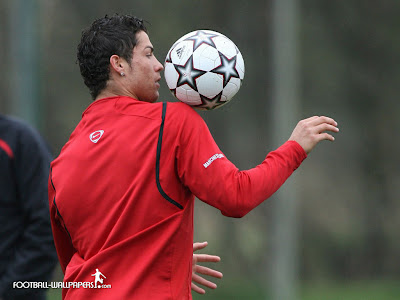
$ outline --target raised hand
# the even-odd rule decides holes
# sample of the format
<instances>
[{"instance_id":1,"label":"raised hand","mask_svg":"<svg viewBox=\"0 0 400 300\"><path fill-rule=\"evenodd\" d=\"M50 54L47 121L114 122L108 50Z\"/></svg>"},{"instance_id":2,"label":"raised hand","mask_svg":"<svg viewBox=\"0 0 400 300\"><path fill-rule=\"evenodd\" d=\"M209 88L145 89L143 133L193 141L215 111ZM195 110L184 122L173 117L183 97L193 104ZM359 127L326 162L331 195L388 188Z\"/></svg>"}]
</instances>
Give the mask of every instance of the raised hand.
<instances>
[{"instance_id":1,"label":"raised hand","mask_svg":"<svg viewBox=\"0 0 400 300\"><path fill-rule=\"evenodd\" d=\"M303 148L307 154L322 140L327 140L334 141L334 137L330 134L325 131L327 131L335 133L339 132L336 121L331 118L324 116L314 116L309 118L302 120L298 123L289 139L298 142Z\"/></svg>"}]
</instances>

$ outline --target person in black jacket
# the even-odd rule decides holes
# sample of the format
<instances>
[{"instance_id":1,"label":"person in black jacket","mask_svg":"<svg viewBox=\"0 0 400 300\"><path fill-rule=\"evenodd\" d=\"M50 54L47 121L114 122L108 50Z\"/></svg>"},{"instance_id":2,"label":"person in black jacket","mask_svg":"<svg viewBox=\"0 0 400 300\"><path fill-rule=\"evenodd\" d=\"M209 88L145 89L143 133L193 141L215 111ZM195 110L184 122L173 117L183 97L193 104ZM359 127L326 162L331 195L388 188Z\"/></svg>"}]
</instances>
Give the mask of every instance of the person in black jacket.
<instances>
[{"instance_id":1,"label":"person in black jacket","mask_svg":"<svg viewBox=\"0 0 400 300\"><path fill-rule=\"evenodd\" d=\"M32 299L37 300L46 298L46 289L34 289L16 288L16 282L45 282L50 279L57 260L52 234L49 216L47 184L50 164L52 157L46 143L36 131L23 122L14 118L4 116L0 114L0 234L0 299L4 300L11 299Z\"/></svg>"}]
</instances>

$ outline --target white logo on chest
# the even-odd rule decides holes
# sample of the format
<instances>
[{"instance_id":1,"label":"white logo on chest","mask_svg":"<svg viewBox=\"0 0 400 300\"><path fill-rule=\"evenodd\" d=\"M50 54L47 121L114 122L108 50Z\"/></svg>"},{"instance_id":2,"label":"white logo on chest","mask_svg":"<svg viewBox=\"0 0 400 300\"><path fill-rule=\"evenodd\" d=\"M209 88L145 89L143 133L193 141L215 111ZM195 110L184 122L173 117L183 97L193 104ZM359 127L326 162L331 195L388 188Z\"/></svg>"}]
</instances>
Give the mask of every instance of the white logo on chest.
<instances>
[{"instance_id":1,"label":"white logo on chest","mask_svg":"<svg viewBox=\"0 0 400 300\"><path fill-rule=\"evenodd\" d=\"M90 141L92 141L93 143L97 143L100 139L104 133L104 130L98 130L93 132L89 135Z\"/></svg>"}]
</instances>

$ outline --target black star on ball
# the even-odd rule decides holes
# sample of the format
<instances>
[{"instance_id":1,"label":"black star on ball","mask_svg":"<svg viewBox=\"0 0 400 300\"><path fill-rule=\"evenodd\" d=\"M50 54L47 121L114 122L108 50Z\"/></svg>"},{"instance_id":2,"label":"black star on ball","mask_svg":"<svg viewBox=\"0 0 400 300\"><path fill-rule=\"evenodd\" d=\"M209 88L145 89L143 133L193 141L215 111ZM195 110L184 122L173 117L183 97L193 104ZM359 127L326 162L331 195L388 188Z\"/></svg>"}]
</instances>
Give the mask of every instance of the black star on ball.
<instances>
[{"instance_id":1,"label":"black star on ball","mask_svg":"<svg viewBox=\"0 0 400 300\"><path fill-rule=\"evenodd\" d=\"M185 84L189 85L193 90L198 91L196 81L196 79L206 73L206 71L199 70L194 68L193 63L193 56L190 56L190 57L187 61L184 66L178 65L173 64L175 68L178 73L177 87L181 86Z\"/></svg>"},{"instance_id":2,"label":"black star on ball","mask_svg":"<svg viewBox=\"0 0 400 300\"><path fill-rule=\"evenodd\" d=\"M216 46L212 39L212 38L217 36L217 35L209 33L207 33L204 31L199 30L199 31L196 32L196 34L190 37L185 39L185 40L189 40L194 42L193 47L193 53L200 45L205 44L209 45L215 48L216 48Z\"/></svg>"},{"instance_id":3,"label":"black star on ball","mask_svg":"<svg viewBox=\"0 0 400 300\"><path fill-rule=\"evenodd\" d=\"M223 87L225 87L232 77L236 78L240 78L239 75L238 71L236 69L236 63L237 57L236 55L230 59L226 57L223 53L219 52L219 53L221 60L221 64L217 67L210 71L211 72L222 75L224 79L224 82Z\"/></svg>"},{"instance_id":4,"label":"black star on ball","mask_svg":"<svg viewBox=\"0 0 400 300\"><path fill-rule=\"evenodd\" d=\"M213 98L209 98L202 95L200 95L202 103L202 104L195 106L198 108L209 110L216 108L226 103L225 101L221 101L222 93L222 91Z\"/></svg>"}]
</instances>

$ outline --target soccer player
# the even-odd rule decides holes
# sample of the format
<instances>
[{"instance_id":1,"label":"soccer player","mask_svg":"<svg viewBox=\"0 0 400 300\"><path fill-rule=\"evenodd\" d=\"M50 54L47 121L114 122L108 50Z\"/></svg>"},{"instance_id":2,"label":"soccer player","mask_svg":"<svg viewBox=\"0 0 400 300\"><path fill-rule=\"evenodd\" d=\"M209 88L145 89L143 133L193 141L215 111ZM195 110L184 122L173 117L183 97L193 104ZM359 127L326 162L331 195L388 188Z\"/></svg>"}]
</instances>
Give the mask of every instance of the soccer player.
<instances>
[{"instance_id":1,"label":"soccer player","mask_svg":"<svg viewBox=\"0 0 400 300\"><path fill-rule=\"evenodd\" d=\"M183 103L156 103L163 66L155 57L153 47L142 20L128 15L114 15L95 20L82 34L77 55L81 73L94 101L83 113L82 118L59 155L51 164L49 183L49 195L51 218L55 243L66 282L86 282L97 269L106 277L103 284L112 286L107 289L68 288L63 290L63 299L191 299L191 288L193 253L193 209L195 196L230 217L242 217L272 195L300 165L310 151L322 140L335 140L329 132L338 132L337 123L332 118L316 116L300 121L287 142L267 155L264 161L253 169L240 171L221 152L203 120L194 109Z\"/></svg>"},{"instance_id":2,"label":"soccer player","mask_svg":"<svg viewBox=\"0 0 400 300\"><path fill-rule=\"evenodd\" d=\"M47 184L50 164L52 157L45 142L38 132L25 123L15 118L0 115L0 216L1 236L0 245L0 299L5 300L9 299L16 300L20 299L45 300L45 289L15 288L14 283L23 282L45 282L50 279L57 261L57 257L53 242L47 197Z\"/></svg>"}]
</instances>

